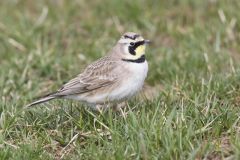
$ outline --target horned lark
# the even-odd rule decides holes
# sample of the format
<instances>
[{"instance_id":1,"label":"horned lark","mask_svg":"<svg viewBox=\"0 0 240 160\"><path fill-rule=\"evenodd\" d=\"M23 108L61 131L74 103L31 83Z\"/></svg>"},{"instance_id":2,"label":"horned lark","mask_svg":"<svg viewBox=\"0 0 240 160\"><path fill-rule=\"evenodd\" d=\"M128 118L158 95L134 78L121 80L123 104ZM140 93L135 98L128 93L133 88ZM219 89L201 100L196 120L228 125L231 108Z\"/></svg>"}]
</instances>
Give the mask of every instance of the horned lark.
<instances>
[{"instance_id":1,"label":"horned lark","mask_svg":"<svg viewBox=\"0 0 240 160\"><path fill-rule=\"evenodd\" d=\"M142 87L148 71L148 64L145 58L145 48L149 41L144 39L141 35L132 32L128 32L124 34L106 56L99 59L86 67L84 71L74 78L65 84L57 91L49 94L38 100L28 105L28 107L54 99L59 98L79 100L80 101L85 102L91 106L95 109L100 106L109 103L118 103L127 99L131 97L137 93Z\"/></svg>"}]
</instances>

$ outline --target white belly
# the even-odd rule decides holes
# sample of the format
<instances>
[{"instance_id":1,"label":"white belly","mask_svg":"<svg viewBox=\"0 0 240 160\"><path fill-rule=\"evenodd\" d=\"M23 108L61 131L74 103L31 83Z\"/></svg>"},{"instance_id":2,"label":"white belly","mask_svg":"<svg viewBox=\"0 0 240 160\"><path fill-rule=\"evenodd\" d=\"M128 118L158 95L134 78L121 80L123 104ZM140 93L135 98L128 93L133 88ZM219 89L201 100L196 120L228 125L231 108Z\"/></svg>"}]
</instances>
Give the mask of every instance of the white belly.
<instances>
[{"instance_id":1,"label":"white belly","mask_svg":"<svg viewBox=\"0 0 240 160\"><path fill-rule=\"evenodd\" d=\"M140 90L141 90L144 83L144 81L147 75L148 69L148 65L146 60L144 63L131 63L127 64L129 65L128 67L130 71L129 76L126 76L123 81L122 85L117 89L112 92L109 96L109 99L113 101L116 100L120 100L124 99L129 98L134 95Z\"/></svg>"}]
</instances>

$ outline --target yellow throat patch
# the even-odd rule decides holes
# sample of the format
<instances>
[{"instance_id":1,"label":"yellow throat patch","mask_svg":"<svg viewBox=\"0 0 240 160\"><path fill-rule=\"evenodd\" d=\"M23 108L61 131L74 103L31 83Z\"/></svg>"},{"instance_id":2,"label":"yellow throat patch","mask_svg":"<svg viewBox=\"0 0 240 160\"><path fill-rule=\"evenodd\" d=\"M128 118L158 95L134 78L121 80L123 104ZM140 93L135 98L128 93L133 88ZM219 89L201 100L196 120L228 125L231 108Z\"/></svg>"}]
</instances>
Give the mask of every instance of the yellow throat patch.
<instances>
[{"instance_id":1,"label":"yellow throat patch","mask_svg":"<svg viewBox=\"0 0 240 160\"><path fill-rule=\"evenodd\" d=\"M136 58L140 58L141 56L145 54L145 50L146 48L145 44L138 46L135 50L136 55L135 56Z\"/></svg>"}]
</instances>

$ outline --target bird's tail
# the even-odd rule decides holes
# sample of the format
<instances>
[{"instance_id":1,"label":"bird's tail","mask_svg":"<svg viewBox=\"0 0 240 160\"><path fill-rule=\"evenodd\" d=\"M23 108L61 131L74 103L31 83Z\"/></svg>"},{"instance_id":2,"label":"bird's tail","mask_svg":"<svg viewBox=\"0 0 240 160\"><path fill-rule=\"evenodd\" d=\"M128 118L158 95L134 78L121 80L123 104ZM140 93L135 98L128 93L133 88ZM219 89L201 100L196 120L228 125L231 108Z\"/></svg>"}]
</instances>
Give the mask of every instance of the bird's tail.
<instances>
[{"instance_id":1,"label":"bird's tail","mask_svg":"<svg viewBox=\"0 0 240 160\"><path fill-rule=\"evenodd\" d=\"M48 95L44 97L39 99L40 100L37 100L27 105L26 107L30 107L38 104L43 103L47 101L49 101L56 98L57 97L52 95Z\"/></svg>"}]
</instances>

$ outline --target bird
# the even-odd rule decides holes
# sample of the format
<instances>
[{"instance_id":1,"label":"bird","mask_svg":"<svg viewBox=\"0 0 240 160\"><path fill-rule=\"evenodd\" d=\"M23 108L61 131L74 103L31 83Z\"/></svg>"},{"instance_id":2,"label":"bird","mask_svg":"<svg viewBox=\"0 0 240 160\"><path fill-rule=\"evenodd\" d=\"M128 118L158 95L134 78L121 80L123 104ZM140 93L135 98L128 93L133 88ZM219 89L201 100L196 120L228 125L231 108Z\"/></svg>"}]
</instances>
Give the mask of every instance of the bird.
<instances>
[{"instance_id":1,"label":"bird","mask_svg":"<svg viewBox=\"0 0 240 160\"><path fill-rule=\"evenodd\" d=\"M106 105L112 103L120 103L124 101L129 99L139 92L142 88L148 72L148 63L146 59L145 54L146 47L150 42L150 40L146 40L139 34L132 32L125 32L120 38L112 49L103 57L97 60L89 65L79 74L77 76L66 83L57 91L46 95L39 99L27 105L26 107L30 107L42 103L55 99L71 99L79 101L87 104L92 108L97 110L100 108L106 108Z\"/></svg>"}]
</instances>

